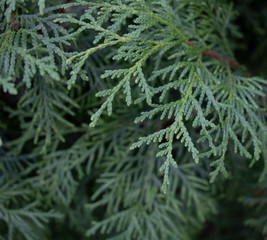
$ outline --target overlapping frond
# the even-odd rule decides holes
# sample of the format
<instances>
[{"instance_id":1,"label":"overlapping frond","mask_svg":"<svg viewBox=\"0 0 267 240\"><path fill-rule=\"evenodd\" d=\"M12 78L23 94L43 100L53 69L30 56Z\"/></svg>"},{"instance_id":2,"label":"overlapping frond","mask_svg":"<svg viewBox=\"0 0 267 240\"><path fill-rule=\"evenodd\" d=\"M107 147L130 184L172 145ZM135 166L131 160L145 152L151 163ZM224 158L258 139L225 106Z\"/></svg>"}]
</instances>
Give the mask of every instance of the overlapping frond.
<instances>
[{"instance_id":1,"label":"overlapping frond","mask_svg":"<svg viewBox=\"0 0 267 240\"><path fill-rule=\"evenodd\" d=\"M15 236L22 236L28 240L35 240L40 239L40 233L42 236L43 232L44 224L47 223L50 218L56 218L60 217L60 214L50 211L46 212L42 210L38 202L31 201L30 203L29 199L32 198L30 191L25 189L25 185L19 183L18 179L11 181L6 178L1 177L0 182L0 207L1 221L4 221L7 227L4 235L5 239L10 240L16 239Z\"/></svg>"},{"instance_id":2,"label":"overlapping frond","mask_svg":"<svg viewBox=\"0 0 267 240\"><path fill-rule=\"evenodd\" d=\"M161 120L172 119L170 126L161 129L145 137L140 137L139 141L132 145L132 149L139 147L144 143L158 142L161 149L157 156L166 156L166 160L161 169L165 174L163 189L165 190L168 183L168 174L170 165L177 166L172 155L172 147L173 141L182 141L192 155L193 159L198 163L200 158L211 158L215 160L210 164L215 168L211 175L212 182L220 171L227 176L224 160L228 145L233 141L235 152L258 161L262 148L262 142L259 137L259 132L266 132L266 128L260 119L262 110L256 100L264 96L261 85L265 84L263 80L255 77L245 77L242 71L231 69L231 62L222 57L218 59L203 55L203 51L212 47L220 53L224 50L226 57L233 58L224 32L220 28L229 28L229 31L234 31L229 20L230 7L215 13L209 3L192 2L190 6L186 0L178 4L168 1L147 2L143 1L98 1L91 4L80 19L72 18L62 18L57 20L61 22L71 22L92 31L96 34L94 47L70 57L67 62L73 66L72 76L69 82L69 88L73 84L86 61L94 52L110 47L117 48L110 54L113 60L125 63L126 68L105 71L102 78L115 84L111 88L97 93L96 97L104 97L105 101L92 117L90 126L94 127L105 110L111 116L113 107L113 101L119 93L124 94L126 105L145 103L150 110L141 112L141 116L136 119L136 123L141 123L148 119L155 118L160 115ZM221 45L217 46L203 42L206 38L200 31L208 28L212 28L206 35ZM189 121L199 132L199 137L193 139L187 127ZM207 142L209 149L204 152L199 152L198 143ZM189 28L185 19L201 27L199 31L195 28ZM180 19L178 13L185 14L189 10L191 14L190 18ZM196 47L192 42L200 38L203 49ZM219 16L221 20L212 27L212 21ZM73 5L86 5L87 1L78 1ZM206 25L200 23L203 17ZM251 145L254 153L250 153ZM205 13L200 16L199 11ZM139 95L135 94L139 88Z\"/></svg>"},{"instance_id":3,"label":"overlapping frond","mask_svg":"<svg viewBox=\"0 0 267 240\"><path fill-rule=\"evenodd\" d=\"M87 236L94 236L96 233L107 234L108 239L166 239L188 239L194 235L194 231L185 232L186 228L191 229L194 224L194 218L199 218L200 222L205 221L206 217L215 210L213 201L204 194L208 189L208 182L195 176L194 165L181 164L178 170L171 171L171 175L173 179L173 183L165 199L161 192L161 181L157 173L157 168L159 161L153 154L154 148L149 148L145 151L140 149L134 156L128 151L121 151L118 148L113 158L108 157L102 164L106 169L99 179L99 188L92 197L92 202L86 206L90 211L94 211L98 209L105 209L105 219L98 222L93 223L91 227L87 232ZM180 190L179 198L175 193ZM197 229L202 224L193 226ZM157 227L159 223L162 227ZM142 156L151 156L145 158ZM123 152L123 156L119 155ZM190 219L192 215L192 223ZM175 225L173 219L175 219Z\"/></svg>"}]
</instances>

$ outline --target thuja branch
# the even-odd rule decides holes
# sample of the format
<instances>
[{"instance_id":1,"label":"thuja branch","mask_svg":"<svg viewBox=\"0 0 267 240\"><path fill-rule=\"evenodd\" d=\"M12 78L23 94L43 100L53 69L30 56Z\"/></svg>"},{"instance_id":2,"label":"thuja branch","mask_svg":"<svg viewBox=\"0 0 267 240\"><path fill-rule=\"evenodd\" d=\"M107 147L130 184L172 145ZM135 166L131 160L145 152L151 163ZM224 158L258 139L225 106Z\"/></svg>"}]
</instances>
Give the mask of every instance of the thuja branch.
<instances>
[{"instance_id":1,"label":"thuja branch","mask_svg":"<svg viewBox=\"0 0 267 240\"><path fill-rule=\"evenodd\" d=\"M122 79L107 95L109 95L105 102L101 105L101 107L96 113L92 115L91 120L90 126L93 127L97 124L96 123L102 114L102 113L106 108L108 112L108 115L110 115L112 111L112 102L116 94L124 87L129 83L132 77L136 77L138 70L143 71L140 70L147 59L160 48L167 45L169 43L162 43L160 42L153 47L145 54L140 59L140 60L136 62L133 66L129 68L127 73ZM131 105L131 96L129 96L130 90L126 89L129 90L127 96L127 105ZM99 93L96 95L101 96Z\"/></svg>"},{"instance_id":2,"label":"thuja branch","mask_svg":"<svg viewBox=\"0 0 267 240\"><path fill-rule=\"evenodd\" d=\"M154 11L149 11L137 10L127 6L123 5L122 5L118 7L123 8L124 8L131 11L133 14L140 15L138 14L148 15L152 17L158 21L159 22L167 26L168 26L175 31L182 40L189 46L191 46L195 48L199 49L201 48L197 46L190 42L182 32L177 28L173 22L170 22L157 15L152 12ZM219 55L212 51L206 50L202 52L202 54L207 55L224 62L228 64L228 65L237 69L244 70L242 66L238 63L233 61L231 61ZM117 6L115 6L108 4L109 8L114 8L115 11ZM254 75L253 74L247 71L248 75L252 77Z\"/></svg>"},{"instance_id":3,"label":"thuja branch","mask_svg":"<svg viewBox=\"0 0 267 240\"><path fill-rule=\"evenodd\" d=\"M203 55L207 55L224 62L226 63L230 66L237 69L244 70L240 64L236 62L231 61L219 55L212 51L206 50L202 52ZM201 48L197 46L189 41L188 41L185 43L189 46L193 47L197 49L199 49ZM247 71L248 75L252 77L254 75L251 72Z\"/></svg>"}]
</instances>

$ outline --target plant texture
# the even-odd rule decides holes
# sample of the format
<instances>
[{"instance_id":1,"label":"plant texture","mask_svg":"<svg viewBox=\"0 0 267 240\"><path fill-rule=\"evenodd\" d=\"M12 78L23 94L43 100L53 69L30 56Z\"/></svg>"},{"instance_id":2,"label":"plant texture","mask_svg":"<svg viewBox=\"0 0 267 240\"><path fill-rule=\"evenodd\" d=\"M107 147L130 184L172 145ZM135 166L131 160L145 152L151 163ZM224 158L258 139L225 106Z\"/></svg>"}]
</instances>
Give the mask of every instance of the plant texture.
<instances>
[{"instance_id":1,"label":"plant texture","mask_svg":"<svg viewBox=\"0 0 267 240\"><path fill-rule=\"evenodd\" d=\"M242 3L234 5L225 0L216 1L212 0L129 0L61 1L41 0L35 1L1 0L0 8L0 135L0 240L71 239L149 240L234 239L267 239L266 187L267 173L266 80L251 73L239 57L245 54L237 45L246 38L238 25L238 9L242 9ZM260 30L252 41L256 41L265 33L260 20L247 17L255 14L243 7L243 18L248 19L248 25L255 24ZM246 63L259 60L256 53ZM260 16L266 20L267 13L263 10ZM259 49L265 49L263 42L258 44ZM256 74L266 76L265 71L261 70ZM229 232L224 236L225 228ZM220 216L221 222L215 221Z\"/></svg>"}]
</instances>

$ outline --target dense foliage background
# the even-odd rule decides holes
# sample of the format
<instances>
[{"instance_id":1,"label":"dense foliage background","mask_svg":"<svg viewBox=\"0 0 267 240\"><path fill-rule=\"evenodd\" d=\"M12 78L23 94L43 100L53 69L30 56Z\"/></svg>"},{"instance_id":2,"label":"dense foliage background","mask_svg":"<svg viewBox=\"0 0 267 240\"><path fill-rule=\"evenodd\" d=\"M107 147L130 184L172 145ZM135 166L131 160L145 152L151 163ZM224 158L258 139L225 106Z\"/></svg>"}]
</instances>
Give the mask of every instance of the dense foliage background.
<instances>
[{"instance_id":1,"label":"dense foliage background","mask_svg":"<svg viewBox=\"0 0 267 240\"><path fill-rule=\"evenodd\" d=\"M148 239L236 240L267 239L267 163L266 102L267 54L267 5L265 0L203 1L170 0L166 1L74 1L44 0L34 1L0 0L0 207L0 240L45 239L61 240ZM201 135L201 126L195 120L202 116L193 105L186 121L180 121L188 131L189 137L180 136L185 141L154 140L155 144L141 145L133 150L129 149L139 138L167 129L175 122L171 113L160 119L151 114L149 102L149 97L158 104L157 94L163 92L170 103L185 98L183 105L191 101L188 94L178 93L175 82L169 87L172 78L165 68L171 65L172 60L179 59L189 70L177 69L180 79L192 80L192 75L207 68L191 68L189 62L203 63L216 76L204 75L213 94L223 90L217 101L226 105L228 79L233 78L245 91L236 92L241 97L252 92L254 98L248 98L247 108L255 110L258 120L245 115L240 105L235 106L243 121L235 125L252 124L247 133L242 133L239 128L226 145L224 157L218 163L217 158L224 151L216 145L217 156L210 154L211 139L196 144ZM96 114L105 101L101 97L109 96L110 92L103 92L96 97L97 92L110 89L114 92L121 76L125 76L133 69L129 78L136 77L135 81L117 94L113 101L112 114L107 116L112 106L108 105L101 116ZM175 18L176 23L182 25L186 37L202 49L180 43L165 17ZM212 108L208 102L210 95L205 98L203 112L207 120L217 124L220 114L216 115L216 103ZM201 53L207 49L243 66L239 70L225 62ZM173 46L161 52L156 52L143 63L153 44L160 47L166 42L174 42ZM143 15L138 19L138 11L151 11L156 15L153 23ZM127 69L119 77L111 72L106 72L104 77L99 77L107 70ZM135 119L147 111L152 116L134 123ZM178 82L178 90L190 89L186 82ZM231 125L226 125L224 131L218 132L219 143L224 141L223 133ZM120 5L131 6L136 12L124 11ZM161 143L167 150L157 157ZM133 98L138 103L127 107L125 94L127 103ZM249 136L242 142L244 147L237 144L244 135ZM202 84L193 87L204 93ZM191 146L191 140L198 146L197 151ZM144 66L141 71L138 65L139 60ZM213 79L221 81L214 87ZM227 111L222 110L222 115L228 116ZM203 153L198 164L195 160ZM167 153L171 147L172 157ZM104 7L110 3L115 7ZM132 42L127 37L138 40ZM176 162L179 168L173 168ZM128 94L130 88L132 96Z\"/></svg>"}]
</instances>

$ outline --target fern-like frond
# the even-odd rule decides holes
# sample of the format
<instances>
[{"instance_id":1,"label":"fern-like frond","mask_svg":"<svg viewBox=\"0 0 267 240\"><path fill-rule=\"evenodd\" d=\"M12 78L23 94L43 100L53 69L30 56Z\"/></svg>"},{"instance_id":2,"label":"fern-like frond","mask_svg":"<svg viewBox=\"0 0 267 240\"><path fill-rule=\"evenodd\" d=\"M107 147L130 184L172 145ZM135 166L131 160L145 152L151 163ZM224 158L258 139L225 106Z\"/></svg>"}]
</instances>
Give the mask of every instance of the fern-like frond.
<instances>
[{"instance_id":1,"label":"fern-like frond","mask_svg":"<svg viewBox=\"0 0 267 240\"><path fill-rule=\"evenodd\" d=\"M42 78L37 79L35 82L34 87L26 92L21 98L19 104L19 111L15 113L21 120L21 125L23 129L27 129L26 133L19 139L12 143L17 145L16 147L20 153L20 151L26 141L33 139L35 145L40 139L44 140L41 152L45 152L47 147L51 144L54 137L64 141L63 133L65 128L74 128L74 124L63 117L67 115L73 116L74 114L73 110L79 106L70 98L66 94L63 85L58 82L54 83Z\"/></svg>"},{"instance_id":2,"label":"fern-like frond","mask_svg":"<svg viewBox=\"0 0 267 240\"><path fill-rule=\"evenodd\" d=\"M27 203L28 198L32 198L29 190L25 189L26 188L15 179L7 181L6 177L1 177L0 182L0 208L1 220L5 222L8 228L7 233L4 237L9 240L18 239L18 236L22 236L28 240L35 240L40 239L39 234L41 233L45 223L51 218L56 218L60 217L60 214L50 211L46 212L41 210L40 206L37 201L26 204L23 205L23 202Z\"/></svg>"},{"instance_id":3,"label":"fern-like frond","mask_svg":"<svg viewBox=\"0 0 267 240\"><path fill-rule=\"evenodd\" d=\"M127 67L113 70L106 70L101 78L114 82L113 87L97 93L96 97L105 97L105 101L91 118L90 126L94 127L105 110L111 116L115 97L120 92L124 94L126 103L129 107L132 103L139 104L146 104L151 110L141 112L141 117L136 119L136 123L161 115L160 119L173 118L171 125L145 137L140 137L138 142L132 145L132 149L139 147L144 143L158 142L162 149L157 156L166 156L166 160L161 169L165 174L163 186L165 190L168 183L169 165L177 166L172 156L172 143L177 140L183 142L194 159L198 163L200 158L207 157L216 157L212 165L216 167L212 174L212 182L220 171L227 176L224 160L229 143L233 140L235 151L251 159L250 146L252 145L254 150L253 159L258 160L262 149L262 143L258 136L259 131L267 131L259 119L262 110L255 99L264 96L261 85L264 81L258 78L251 78L245 77L242 71L232 72L231 62L208 51L211 46L220 53L224 50L224 55L233 59L233 55L226 40L225 32L221 28L231 28L231 24L228 20L226 10L231 13L231 6L215 13L206 10L207 6L212 9L208 2L202 3L195 1L189 6L188 1L182 1L180 5L170 1L160 1L156 2L111 0L93 2L80 18L61 18L56 21L73 23L96 34L94 43L97 45L73 56L66 62L73 65L73 74L69 82L69 87L74 84L77 77L90 55L103 49L117 46L117 52L113 51L111 55L113 60L125 63ZM177 17L177 13L185 14L190 9L190 17L185 17L188 21L200 26L200 29L188 27L188 22ZM193 127L199 130L199 136L195 142L186 126L189 121ZM204 142L208 144L209 150L201 153L197 145ZM219 41L221 46L215 46L204 40L208 37ZM216 29L211 21L218 17L218 13L223 21L216 23ZM201 23L198 12L202 10L206 25ZM208 28L211 27L210 31L206 37L202 35L201 30ZM197 47L193 44L197 38L201 42L203 49ZM87 1L76 1L73 5L87 5ZM132 92L136 93L139 88L139 95L134 100ZM220 144L216 136L223 132ZM216 58L210 60L205 54ZM161 61L164 57L164 63L161 67ZM154 55L158 57L153 63ZM239 134L243 136L241 142ZM219 9L222 3L218 3Z\"/></svg>"}]
</instances>

